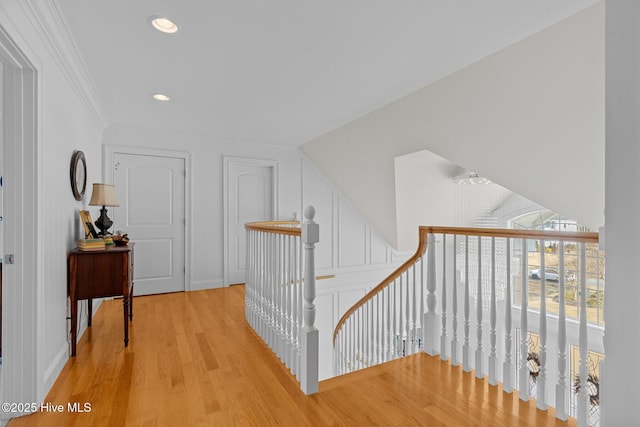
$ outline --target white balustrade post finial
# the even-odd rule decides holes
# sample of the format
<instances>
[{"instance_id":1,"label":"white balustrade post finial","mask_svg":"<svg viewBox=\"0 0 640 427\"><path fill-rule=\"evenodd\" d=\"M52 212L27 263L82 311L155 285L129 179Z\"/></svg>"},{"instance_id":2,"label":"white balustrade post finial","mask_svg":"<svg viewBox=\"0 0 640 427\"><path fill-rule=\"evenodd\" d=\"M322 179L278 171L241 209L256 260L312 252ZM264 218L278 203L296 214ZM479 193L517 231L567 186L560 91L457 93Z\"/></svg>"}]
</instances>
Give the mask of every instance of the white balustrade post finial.
<instances>
[{"instance_id":1,"label":"white balustrade post finial","mask_svg":"<svg viewBox=\"0 0 640 427\"><path fill-rule=\"evenodd\" d=\"M315 214L315 208L312 206L307 206L304 211L305 221L302 227L302 241L304 245L305 254L304 303L304 320L301 341L302 346L301 363L301 388L305 394L312 394L318 392L319 338L319 330L314 326L315 318L315 306L314 302L316 293L315 286L315 264L314 257L315 245L319 240L319 225L313 221Z\"/></svg>"}]
</instances>

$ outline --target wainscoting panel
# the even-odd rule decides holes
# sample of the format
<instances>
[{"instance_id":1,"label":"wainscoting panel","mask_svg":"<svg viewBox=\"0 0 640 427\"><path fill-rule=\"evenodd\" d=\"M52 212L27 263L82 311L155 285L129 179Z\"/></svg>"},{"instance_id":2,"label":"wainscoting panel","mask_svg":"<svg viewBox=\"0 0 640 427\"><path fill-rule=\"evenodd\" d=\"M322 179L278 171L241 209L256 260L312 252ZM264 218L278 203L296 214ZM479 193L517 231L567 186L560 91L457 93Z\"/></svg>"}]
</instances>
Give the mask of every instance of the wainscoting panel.
<instances>
[{"instance_id":1,"label":"wainscoting panel","mask_svg":"<svg viewBox=\"0 0 640 427\"><path fill-rule=\"evenodd\" d=\"M369 244L370 260L370 264L374 265L385 264L389 262L389 249L385 242L375 233L369 229Z\"/></svg>"}]
</instances>

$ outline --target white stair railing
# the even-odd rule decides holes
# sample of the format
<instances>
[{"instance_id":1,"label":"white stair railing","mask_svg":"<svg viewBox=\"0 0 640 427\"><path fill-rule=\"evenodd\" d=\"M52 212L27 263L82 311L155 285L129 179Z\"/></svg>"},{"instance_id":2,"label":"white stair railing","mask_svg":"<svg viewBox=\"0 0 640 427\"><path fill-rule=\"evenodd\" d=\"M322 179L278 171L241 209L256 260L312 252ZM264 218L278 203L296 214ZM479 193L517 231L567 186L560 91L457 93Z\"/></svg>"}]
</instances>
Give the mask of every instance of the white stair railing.
<instances>
[{"instance_id":1,"label":"white stair railing","mask_svg":"<svg viewBox=\"0 0 640 427\"><path fill-rule=\"evenodd\" d=\"M577 418L579 426L598 425L599 384L593 384L599 377L594 359L603 358L601 342L593 338L603 335L600 311L602 307L601 288L604 284L604 255L598 248L598 233L437 227L420 227L419 248L411 258L346 312L334 330L334 342L336 374L342 374L422 351L430 355L437 355L455 365L462 363L463 370L496 385L501 381L507 394L517 389L519 398L525 401L535 397L537 409L544 410L555 405L555 416L564 421L570 416ZM459 339L460 319L463 327L461 343ZM567 367L572 366L571 377L567 378ZM465 317L459 319L460 306ZM577 349L568 357L569 348Z\"/></svg>"},{"instance_id":2,"label":"white stair railing","mask_svg":"<svg viewBox=\"0 0 640 427\"><path fill-rule=\"evenodd\" d=\"M316 211L310 206L305 209L306 220L302 226L297 221L283 222L255 222L246 224L247 246L245 296L245 315L248 323L282 361L301 384L301 388L306 395L318 392L318 330L315 326L315 277L314 250L319 236L318 225L313 220Z\"/></svg>"}]
</instances>

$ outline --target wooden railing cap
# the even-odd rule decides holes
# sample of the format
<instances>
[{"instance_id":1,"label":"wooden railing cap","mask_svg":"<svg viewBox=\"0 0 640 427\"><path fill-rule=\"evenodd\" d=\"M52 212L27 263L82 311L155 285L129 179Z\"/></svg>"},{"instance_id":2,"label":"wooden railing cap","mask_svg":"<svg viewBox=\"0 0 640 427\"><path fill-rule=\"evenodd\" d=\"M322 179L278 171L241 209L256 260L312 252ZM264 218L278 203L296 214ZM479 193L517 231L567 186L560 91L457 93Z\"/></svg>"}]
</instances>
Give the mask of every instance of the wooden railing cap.
<instances>
[{"instance_id":1,"label":"wooden railing cap","mask_svg":"<svg viewBox=\"0 0 640 427\"><path fill-rule=\"evenodd\" d=\"M297 236L301 236L300 221L261 221L257 222L252 222L245 224L245 230L259 231L268 233L290 235Z\"/></svg>"}]
</instances>

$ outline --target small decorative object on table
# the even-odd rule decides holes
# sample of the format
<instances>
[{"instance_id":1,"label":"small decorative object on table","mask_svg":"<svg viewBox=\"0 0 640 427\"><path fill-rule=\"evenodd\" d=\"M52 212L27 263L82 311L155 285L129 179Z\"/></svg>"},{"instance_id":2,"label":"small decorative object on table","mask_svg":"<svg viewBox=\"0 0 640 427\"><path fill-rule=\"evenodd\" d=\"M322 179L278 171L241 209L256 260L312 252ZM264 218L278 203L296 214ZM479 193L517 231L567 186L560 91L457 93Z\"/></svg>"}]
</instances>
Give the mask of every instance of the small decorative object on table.
<instances>
[{"instance_id":1,"label":"small decorative object on table","mask_svg":"<svg viewBox=\"0 0 640 427\"><path fill-rule=\"evenodd\" d=\"M116 246L125 246L127 245L129 241L128 234L123 234L119 229L113 237L112 235L112 239Z\"/></svg>"}]
</instances>

